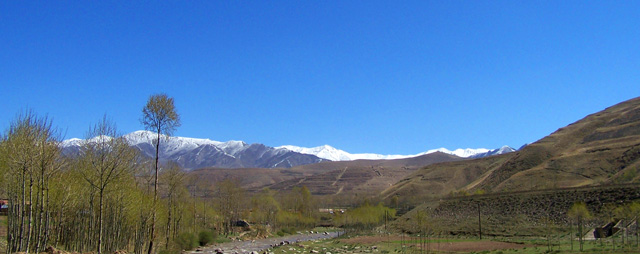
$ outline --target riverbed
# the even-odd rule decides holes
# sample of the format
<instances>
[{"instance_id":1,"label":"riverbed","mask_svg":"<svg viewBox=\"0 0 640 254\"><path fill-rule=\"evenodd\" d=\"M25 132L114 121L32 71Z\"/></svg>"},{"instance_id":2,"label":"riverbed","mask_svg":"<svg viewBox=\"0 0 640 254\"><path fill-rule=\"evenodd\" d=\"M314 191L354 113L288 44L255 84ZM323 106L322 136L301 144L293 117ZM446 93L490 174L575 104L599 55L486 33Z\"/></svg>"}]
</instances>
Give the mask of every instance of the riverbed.
<instances>
[{"instance_id":1,"label":"riverbed","mask_svg":"<svg viewBox=\"0 0 640 254\"><path fill-rule=\"evenodd\" d=\"M218 250L226 254L239 254L250 253L254 251L259 253L263 253L267 250L275 246L293 244L301 242L318 240L334 238L339 236L339 232L326 232L321 233L306 233L279 237L242 241L237 241L229 242L202 247L201 247L195 251L186 252L188 253L197 254L201 253L206 254L216 254Z\"/></svg>"}]
</instances>

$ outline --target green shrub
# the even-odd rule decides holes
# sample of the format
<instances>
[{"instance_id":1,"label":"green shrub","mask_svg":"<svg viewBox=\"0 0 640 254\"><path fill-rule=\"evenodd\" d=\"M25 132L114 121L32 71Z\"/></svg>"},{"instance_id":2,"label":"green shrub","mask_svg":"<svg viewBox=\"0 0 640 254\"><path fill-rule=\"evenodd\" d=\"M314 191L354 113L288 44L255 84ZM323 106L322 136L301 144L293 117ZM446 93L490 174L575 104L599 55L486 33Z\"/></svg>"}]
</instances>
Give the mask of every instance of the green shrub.
<instances>
[{"instance_id":1,"label":"green shrub","mask_svg":"<svg viewBox=\"0 0 640 254\"><path fill-rule=\"evenodd\" d=\"M213 242L214 238L214 233L211 231L200 231L198 235L198 241L200 245L201 246L205 246L209 243Z\"/></svg>"},{"instance_id":2,"label":"green shrub","mask_svg":"<svg viewBox=\"0 0 640 254\"><path fill-rule=\"evenodd\" d=\"M198 245L198 240L194 234L188 232L184 232L179 234L175 241L178 247L183 250L191 250L197 247Z\"/></svg>"},{"instance_id":3,"label":"green shrub","mask_svg":"<svg viewBox=\"0 0 640 254\"><path fill-rule=\"evenodd\" d=\"M279 236L291 235L296 233L296 230L293 228L281 228L276 234Z\"/></svg>"}]
</instances>

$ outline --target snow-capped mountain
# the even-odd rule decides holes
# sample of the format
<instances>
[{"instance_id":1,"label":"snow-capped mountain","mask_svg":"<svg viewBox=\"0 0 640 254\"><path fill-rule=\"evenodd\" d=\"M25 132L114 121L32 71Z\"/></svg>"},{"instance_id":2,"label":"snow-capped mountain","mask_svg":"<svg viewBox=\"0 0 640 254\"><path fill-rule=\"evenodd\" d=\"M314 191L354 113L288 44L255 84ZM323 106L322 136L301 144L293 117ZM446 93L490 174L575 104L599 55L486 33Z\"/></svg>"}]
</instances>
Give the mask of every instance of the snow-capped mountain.
<instances>
[{"instance_id":1,"label":"snow-capped mountain","mask_svg":"<svg viewBox=\"0 0 640 254\"><path fill-rule=\"evenodd\" d=\"M436 152L441 152L465 158L478 158L516 151L512 148L507 146L491 150L483 148L473 149L457 149L452 151L445 148L435 149L413 155L385 155L369 153L352 154L328 145L310 148L291 146L271 147L260 144L248 144L242 141L231 141L223 142L206 139L179 137L167 137L161 134L160 156L161 160L175 162L185 169L194 169L208 167L233 168L286 168L325 161L380 160L402 159L415 157ZM148 131L136 131L123 136L131 145L141 151L143 155L153 158L155 154L155 142L156 134ZM69 155L79 154L81 145L87 141L75 138L62 141L63 153Z\"/></svg>"},{"instance_id":2,"label":"snow-capped mountain","mask_svg":"<svg viewBox=\"0 0 640 254\"><path fill-rule=\"evenodd\" d=\"M332 161L347 161L363 159L370 160L382 160L397 159L410 158L432 153L436 152L440 152L453 155L464 158L478 158L507 153L515 151L516 150L508 146L504 146L500 148L491 150L484 148L470 149L472 148L462 149L456 149L452 151L445 148L433 149L422 153L411 155L385 155L368 153L352 154L342 150L327 145L310 148L299 147L288 145L277 147L279 149L288 149L288 150L304 154L314 155L320 158Z\"/></svg>"},{"instance_id":3,"label":"snow-capped mountain","mask_svg":"<svg viewBox=\"0 0 640 254\"><path fill-rule=\"evenodd\" d=\"M474 154L476 155L469 156L469 158L480 158L495 155L510 153L515 151L517 150L513 148L505 145L505 146L496 149L490 150L484 153Z\"/></svg>"},{"instance_id":4,"label":"snow-capped mountain","mask_svg":"<svg viewBox=\"0 0 640 254\"><path fill-rule=\"evenodd\" d=\"M406 158L412 156L392 155L384 155L368 153L352 154L342 150L334 148L334 147L327 145L310 148L299 147L295 146L288 145L286 146L275 147L278 149L284 149L304 154L314 155L320 158L332 161L349 161L363 159L370 160L393 159L397 159Z\"/></svg>"},{"instance_id":5,"label":"snow-capped mountain","mask_svg":"<svg viewBox=\"0 0 640 254\"><path fill-rule=\"evenodd\" d=\"M167 137L161 134L160 157L163 161L172 161L177 163L185 169L194 169L208 167L233 168L285 168L326 161L313 155L297 153L284 149L278 149L260 144L250 144L240 141L232 141L222 142L205 139L178 137ZM130 145L140 150L142 154L150 158L155 157L155 142L156 134L148 131L138 131L123 135ZM80 139L70 139L62 142L63 154L72 155L79 153L80 147L84 141Z\"/></svg>"}]
</instances>

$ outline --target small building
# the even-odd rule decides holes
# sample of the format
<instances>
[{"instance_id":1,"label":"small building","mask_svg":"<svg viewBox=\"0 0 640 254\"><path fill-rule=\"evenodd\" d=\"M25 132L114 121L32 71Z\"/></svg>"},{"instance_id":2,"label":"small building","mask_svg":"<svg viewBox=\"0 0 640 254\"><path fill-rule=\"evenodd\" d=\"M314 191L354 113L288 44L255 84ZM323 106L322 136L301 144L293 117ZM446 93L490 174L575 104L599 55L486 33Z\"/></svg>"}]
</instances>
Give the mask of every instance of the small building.
<instances>
[{"instance_id":1,"label":"small building","mask_svg":"<svg viewBox=\"0 0 640 254\"><path fill-rule=\"evenodd\" d=\"M9 204L7 199L0 199L0 215L7 215L8 213L8 204Z\"/></svg>"},{"instance_id":2,"label":"small building","mask_svg":"<svg viewBox=\"0 0 640 254\"><path fill-rule=\"evenodd\" d=\"M596 228L593 232L594 238L597 239L602 238L606 238L611 236L618 232L621 229L618 227L616 227L616 223L612 222L609 223L605 225L606 226Z\"/></svg>"}]
</instances>

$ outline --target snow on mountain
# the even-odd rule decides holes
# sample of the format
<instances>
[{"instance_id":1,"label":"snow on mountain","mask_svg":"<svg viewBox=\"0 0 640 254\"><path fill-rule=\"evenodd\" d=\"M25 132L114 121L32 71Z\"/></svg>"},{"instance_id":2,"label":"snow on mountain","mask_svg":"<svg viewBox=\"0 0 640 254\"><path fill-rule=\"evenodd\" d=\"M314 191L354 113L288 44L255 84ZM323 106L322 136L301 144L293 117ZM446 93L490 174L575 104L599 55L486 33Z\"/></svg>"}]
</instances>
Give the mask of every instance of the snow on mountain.
<instances>
[{"instance_id":1,"label":"snow on mountain","mask_svg":"<svg viewBox=\"0 0 640 254\"><path fill-rule=\"evenodd\" d=\"M440 152L457 156L459 157L468 158L478 154L486 153L487 152L491 150L484 148L471 149L473 148L460 149L456 149L452 151L445 148L440 148L438 149L430 150L424 153L423 153L419 155L425 154L429 154L435 152Z\"/></svg>"},{"instance_id":2,"label":"snow on mountain","mask_svg":"<svg viewBox=\"0 0 640 254\"><path fill-rule=\"evenodd\" d=\"M328 145L308 148L289 145L274 148L258 144L248 144L242 141L231 141L223 142L206 139L179 137L168 138L160 134L162 141L159 152L162 158L179 162L184 168L194 168L210 166L223 167L280 167L284 163L289 166L318 162L323 160L338 161L369 160L385 160L409 158L437 152L449 154L465 158L478 158L511 152L516 150L508 146L492 150L484 148L470 149L472 148L449 150L445 148L432 149L422 153L411 155L386 155L370 153L358 153L352 154ZM157 134L153 132L140 130L122 136L128 141L130 145L137 148L148 156L153 157L155 151L154 147ZM85 140L74 138L75 139L64 140L61 145L69 151L79 151L79 148ZM89 140L100 138L96 137Z\"/></svg>"},{"instance_id":3,"label":"snow on mountain","mask_svg":"<svg viewBox=\"0 0 640 254\"><path fill-rule=\"evenodd\" d=\"M513 148L505 145L505 146L502 147L497 150L495 154L503 154L513 152L517 150Z\"/></svg>"},{"instance_id":4,"label":"snow on mountain","mask_svg":"<svg viewBox=\"0 0 640 254\"><path fill-rule=\"evenodd\" d=\"M347 152L327 145L310 148L309 148L288 145L277 147L277 149L285 149L304 154L314 155L320 158L333 161L347 161L363 159L370 160L382 160L399 159L415 157L436 152L440 152L466 158L477 158L506 153L515 151L514 149L508 146L504 146L501 148L492 150L484 148L470 149L472 148L462 149L456 149L452 151L445 148L432 149L422 153L411 155L387 155L367 153L353 154Z\"/></svg>"},{"instance_id":5,"label":"snow on mountain","mask_svg":"<svg viewBox=\"0 0 640 254\"><path fill-rule=\"evenodd\" d=\"M170 156L176 153L195 149L202 146L213 146L229 155L233 155L238 153L248 146L245 142L239 141L233 141L221 142L208 139L204 139L181 137L175 137L167 138L167 135L160 135L162 145L160 146L162 154ZM146 145L155 145L156 133L150 131L140 130L127 134L123 136L131 146ZM86 140L75 138L62 141L62 147L80 146ZM99 137L90 138L90 141L98 139Z\"/></svg>"},{"instance_id":6,"label":"snow on mountain","mask_svg":"<svg viewBox=\"0 0 640 254\"><path fill-rule=\"evenodd\" d=\"M392 159L397 159L411 157L413 156L393 155L384 155L368 153L352 154L347 152L343 150L337 149L331 146L327 145L320 146L311 148L307 148L289 145L284 146L276 147L276 149L284 149L304 154L314 155L320 158L332 161L348 161L364 159L369 160Z\"/></svg>"},{"instance_id":7,"label":"snow on mountain","mask_svg":"<svg viewBox=\"0 0 640 254\"><path fill-rule=\"evenodd\" d=\"M288 145L286 146L276 147L276 149L283 149L304 154L309 154L317 156L321 158L333 161L338 161L353 160L352 155L346 152L327 145L310 148L299 147L295 146Z\"/></svg>"},{"instance_id":8,"label":"snow on mountain","mask_svg":"<svg viewBox=\"0 0 640 254\"><path fill-rule=\"evenodd\" d=\"M189 138L173 136L169 138L160 134L161 143L159 152L161 160L175 162L186 169L193 169L207 167L235 168L252 167L265 168L288 167L325 161L313 155L298 153L282 149L277 149L260 144L248 144L242 141L232 141L222 142L206 139ZM136 131L123 136L131 146L137 148L144 155L151 158L155 157L155 141L158 134L148 131ZM76 155L80 152L80 148L85 140L79 139L70 139L62 142L63 153L71 156Z\"/></svg>"},{"instance_id":9,"label":"snow on mountain","mask_svg":"<svg viewBox=\"0 0 640 254\"><path fill-rule=\"evenodd\" d=\"M176 153L192 150L202 146L212 146L217 148L227 154L232 156L240 151L248 145L241 141L235 141L221 142L208 139L204 139L180 137L172 137L168 139L166 135L160 135L162 145L160 146L163 154L170 156ZM135 146L142 144L149 144L154 145L154 142L157 137L156 133L148 131L136 131L123 136L128 141L130 145Z\"/></svg>"},{"instance_id":10,"label":"snow on mountain","mask_svg":"<svg viewBox=\"0 0 640 254\"><path fill-rule=\"evenodd\" d=\"M81 146L84 141L84 140L77 138L73 138L71 139L65 140L61 142L61 146L64 147L77 146Z\"/></svg>"}]
</instances>

